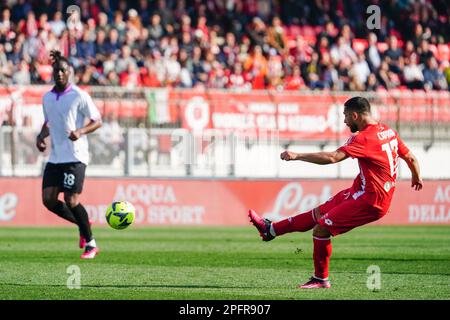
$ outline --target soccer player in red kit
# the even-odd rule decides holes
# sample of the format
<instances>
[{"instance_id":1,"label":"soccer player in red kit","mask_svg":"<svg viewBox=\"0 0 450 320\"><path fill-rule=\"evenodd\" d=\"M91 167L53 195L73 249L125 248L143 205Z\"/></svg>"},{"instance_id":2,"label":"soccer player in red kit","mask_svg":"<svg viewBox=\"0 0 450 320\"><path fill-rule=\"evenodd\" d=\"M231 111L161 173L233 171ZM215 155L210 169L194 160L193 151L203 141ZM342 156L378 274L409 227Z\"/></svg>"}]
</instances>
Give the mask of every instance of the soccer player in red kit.
<instances>
[{"instance_id":1,"label":"soccer player in red kit","mask_svg":"<svg viewBox=\"0 0 450 320\"><path fill-rule=\"evenodd\" d=\"M369 103L367 99L360 97L353 97L345 102L344 107L345 123L350 129L353 134L344 145L333 152L299 153L284 151L280 156L284 161L299 160L322 165L336 163L351 157L358 159L360 173L350 188L343 190L324 203L310 211L296 215L280 221L274 222L260 217L251 209L248 213L250 220L258 230L263 241L269 241L280 235L292 232L303 232L313 229L313 256L315 273L307 283L297 286L302 289L319 288L330 288L331 284L328 278L329 261L332 252L331 237L347 232L356 227L364 225L382 218L388 212L395 188L398 166L398 157L402 158L407 164L412 174L411 185L416 191L422 189L423 184L417 159L400 138L396 132L387 126L378 122L372 117Z\"/></svg>"}]
</instances>

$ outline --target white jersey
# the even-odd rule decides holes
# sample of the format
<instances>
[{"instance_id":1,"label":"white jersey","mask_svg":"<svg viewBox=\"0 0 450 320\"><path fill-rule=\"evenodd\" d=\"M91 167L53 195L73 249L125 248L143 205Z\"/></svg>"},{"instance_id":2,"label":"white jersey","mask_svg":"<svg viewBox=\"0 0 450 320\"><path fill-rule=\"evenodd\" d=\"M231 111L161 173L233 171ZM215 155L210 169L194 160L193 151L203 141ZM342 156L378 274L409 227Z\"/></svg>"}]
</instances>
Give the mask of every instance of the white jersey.
<instances>
[{"instance_id":1,"label":"white jersey","mask_svg":"<svg viewBox=\"0 0 450 320\"><path fill-rule=\"evenodd\" d=\"M74 84L68 86L64 92L59 93L52 89L43 96L43 108L45 121L49 129L52 144L52 148L49 160L50 163L56 163L81 162L87 165L89 160L88 145L87 135L82 135L78 140L74 141L69 139L70 132L78 129L84 127L86 118L95 121L102 119L99 112L88 93L82 90Z\"/></svg>"}]
</instances>

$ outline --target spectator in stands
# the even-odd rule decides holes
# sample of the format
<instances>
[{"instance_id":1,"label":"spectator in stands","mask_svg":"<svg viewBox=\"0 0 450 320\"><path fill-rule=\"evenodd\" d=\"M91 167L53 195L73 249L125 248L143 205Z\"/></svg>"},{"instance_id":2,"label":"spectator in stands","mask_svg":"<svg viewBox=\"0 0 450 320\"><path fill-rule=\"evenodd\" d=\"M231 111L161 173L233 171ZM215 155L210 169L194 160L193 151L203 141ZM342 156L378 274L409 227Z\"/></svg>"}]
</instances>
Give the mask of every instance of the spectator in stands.
<instances>
[{"instance_id":1,"label":"spectator in stands","mask_svg":"<svg viewBox=\"0 0 450 320\"><path fill-rule=\"evenodd\" d=\"M380 68L378 75L378 80L382 86L386 89L392 89L397 87L400 83L398 76L394 72L390 71L388 62L384 59L381 63Z\"/></svg>"},{"instance_id":2,"label":"spectator in stands","mask_svg":"<svg viewBox=\"0 0 450 320\"><path fill-rule=\"evenodd\" d=\"M331 48L330 53L333 63L337 65L340 60L346 60L352 63L356 62L357 61L357 57L350 45L343 36L339 36L336 43Z\"/></svg>"},{"instance_id":3,"label":"spectator in stands","mask_svg":"<svg viewBox=\"0 0 450 320\"><path fill-rule=\"evenodd\" d=\"M50 26L50 30L59 38L66 27L66 26L65 22L62 19L62 13L59 11L57 11L54 15L54 16L53 20L49 22Z\"/></svg>"},{"instance_id":4,"label":"spectator in stands","mask_svg":"<svg viewBox=\"0 0 450 320\"><path fill-rule=\"evenodd\" d=\"M375 74L373 73L371 73L368 77L365 86L365 90L368 91L376 91L379 89L380 85Z\"/></svg>"},{"instance_id":5,"label":"spectator in stands","mask_svg":"<svg viewBox=\"0 0 450 320\"><path fill-rule=\"evenodd\" d=\"M90 64L94 59L96 55L96 53L95 48L96 50L95 44L91 39L90 34L88 30L85 30L82 39L76 43L77 51L77 57L80 59L82 64Z\"/></svg>"},{"instance_id":6,"label":"spectator in stands","mask_svg":"<svg viewBox=\"0 0 450 320\"><path fill-rule=\"evenodd\" d=\"M3 83L10 83L11 76L13 71L11 62L7 60L7 56L5 52L4 45L0 43L0 82Z\"/></svg>"},{"instance_id":7,"label":"spectator in stands","mask_svg":"<svg viewBox=\"0 0 450 320\"><path fill-rule=\"evenodd\" d=\"M299 90L305 88L305 84L302 77L301 76L301 71L299 66L297 65L296 64L292 70L292 74L288 75L285 80L285 85L284 89L287 90Z\"/></svg>"},{"instance_id":8,"label":"spectator in stands","mask_svg":"<svg viewBox=\"0 0 450 320\"><path fill-rule=\"evenodd\" d=\"M329 58L329 54L323 55L324 61L322 64L323 66L322 79L323 77L324 88L332 90L339 90L339 75L334 65L331 61L331 58Z\"/></svg>"},{"instance_id":9,"label":"spectator in stands","mask_svg":"<svg viewBox=\"0 0 450 320\"><path fill-rule=\"evenodd\" d=\"M129 58L135 60L136 66L145 66L134 70L139 73L143 85L165 86L168 81L167 65L176 65L171 62L172 53L176 53L180 67L178 81L169 80L174 86L219 86L224 76L227 80L223 87L288 88L297 65L309 87L317 89L336 88L343 90L365 87L373 88L378 80L381 87L421 87L405 75L418 74L417 69L423 68L425 89L448 90L448 86L432 84L434 79L445 77L449 71L446 62L445 46L450 40L447 15L441 2L378 2L383 14L380 30L368 31L364 23L364 2L303 2L294 4L290 1L232 1L226 5L212 0L177 1L159 0L155 2L115 0L79 0L82 11L81 21L74 15L67 21L62 20L68 5L61 1L16 0L5 3L1 10L0 29L0 43L3 47L0 57L0 83L11 83L15 68L23 75L25 69L20 66L22 59L29 63L30 83L47 83L52 80L49 76L48 51L57 47L66 56L71 56L77 73L84 82L100 84L119 84L120 75L112 70L119 64L120 73L128 69L128 63L123 64L123 47L129 47ZM364 52L364 61L359 55L360 49L352 42L356 34L360 38L367 38L368 45ZM409 62L414 53L418 58L416 65ZM223 73L214 70L218 62ZM383 42L389 36L386 51ZM277 51L276 55L271 54L271 47ZM370 76L365 67L366 62L370 70ZM411 24L404 23L407 16ZM89 72L85 77L81 76L84 71ZM5 54L7 63L1 61ZM256 59L255 52L262 52ZM406 59L408 68L403 70ZM435 63L429 60L434 56ZM237 83L231 81L232 75Z\"/></svg>"},{"instance_id":10,"label":"spectator in stands","mask_svg":"<svg viewBox=\"0 0 450 320\"><path fill-rule=\"evenodd\" d=\"M166 84L167 86L176 87L180 80L181 66L178 60L178 56L176 52L173 52L168 60L167 58L165 62Z\"/></svg>"},{"instance_id":11,"label":"spectator in stands","mask_svg":"<svg viewBox=\"0 0 450 320\"><path fill-rule=\"evenodd\" d=\"M106 50L108 54L118 54L120 50L121 46L121 43L119 39L119 33L116 28L111 28L108 35L108 39L106 43Z\"/></svg>"},{"instance_id":12,"label":"spectator in stands","mask_svg":"<svg viewBox=\"0 0 450 320\"><path fill-rule=\"evenodd\" d=\"M416 52L413 41L409 40L408 40L405 45L404 47L403 54L403 59L409 59L412 54Z\"/></svg>"},{"instance_id":13,"label":"spectator in stands","mask_svg":"<svg viewBox=\"0 0 450 320\"><path fill-rule=\"evenodd\" d=\"M384 56L390 58L387 61L389 65L390 70L398 74L402 72L403 66L403 56L402 58L403 53L402 49L398 47L398 41L396 36L392 35L389 37L388 44L388 49L385 51Z\"/></svg>"},{"instance_id":14,"label":"spectator in stands","mask_svg":"<svg viewBox=\"0 0 450 320\"><path fill-rule=\"evenodd\" d=\"M322 71L319 62L319 57L317 52L313 52L312 57L311 55L311 60L306 66L305 72L307 81L309 88L313 90L316 89L321 89L324 87L322 82L320 80L320 75Z\"/></svg>"},{"instance_id":15,"label":"spectator in stands","mask_svg":"<svg viewBox=\"0 0 450 320\"><path fill-rule=\"evenodd\" d=\"M124 36L126 31L126 27L127 27L125 22L123 19L123 13L120 11L116 11L114 14L114 19L112 24L112 28L116 30L118 33L118 37L120 37L122 39Z\"/></svg>"},{"instance_id":16,"label":"spectator in stands","mask_svg":"<svg viewBox=\"0 0 450 320\"><path fill-rule=\"evenodd\" d=\"M268 28L267 41L269 45L277 50L278 54L284 57L288 54L288 41L284 30L282 24L281 19L276 15L272 20L272 25Z\"/></svg>"},{"instance_id":17,"label":"spectator in stands","mask_svg":"<svg viewBox=\"0 0 450 320\"><path fill-rule=\"evenodd\" d=\"M110 29L111 29L111 25L108 23L109 21L108 15L104 12L100 12L98 15L98 22L96 26L96 31L97 35L101 30L105 35L108 34Z\"/></svg>"},{"instance_id":18,"label":"spectator in stands","mask_svg":"<svg viewBox=\"0 0 450 320\"><path fill-rule=\"evenodd\" d=\"M251 24L248 26L247 31L251 41L251 44L256 47L258 45L261 49L266 44L266 40L267 32L266 26L262 19L258 17L254 17Z\"/></svg>"},{"instance_id":19,"label":"spectator in stands","mask_svg":"<svg viewBox=\"0 0 450 320\"><path fill-rule=\"evenodd\" d=\"M265 89L265 78L267 74L267 67L268 69L267 60L263 54L261 46L255 45L252 55L248 57L244 64L244 71L248 73L250 77L253 89Z\"/></svg>"},{"instance_id":20,"label":"spectator in stands","mask_svg":"<svg viewBox=\"0 0 450 320\"><path fill-rule=\"evenodd\" d=\"M417 47L417 52L419 60L419 64L425 64L428 59L432 57L433 57L433 53L431 51L429 46L429 42L425 39L422 39L418 48Z\"/></svg>"},{"instance_id":21,"label":"spectator in stands","mask_svg":"<svg viewBox=\"0 0 450 320\"><path fill-rule=\"evenodd\" d=\"M371 32L370 32L367 38L368 42L368 47L365 49L364 54L365 54L365 58L372 73L373 72L377 72L380 66L381 62L381 56L379 51L377 47L377 37L375 33Z\"/></svg>"},{"instance_id":22,"label":"spectator in stands","mask_svg":"<svg viewBox=\"0 0 450 320\"><path fill-rule=\"evenodd\" d=\"M161 19L159 15L158 14L154 14L151 18L151 24L148 29L149 29L149 37L151 42L149 43L151 48L155 48L162 36L163 36L164 32L163 26L161 24Z\"/></svg>"},{"instance_id":23,"label":"spectator in stands","mask_svg":"<svg viewBox=\"0 0 450 320\"><path fill-rule=\"evenodd\" d=\"M268 89L280 89L282 86L282 77L284 76L283 69L282 60L282 56L278 54L277 49L271 48L269 52L269 58L267 63L267 67Z\"/></svg>"},{"instance_id":24,"label":"spectator in stands","mask_svg":"<svg viewBox=\"0 0 450 320\"><path fill-rule=\"evenodd\" d=\"M409 59L405 62L405 65L403 71L403 77L405 81L406 86L410 89L423 89L424 87L424 78L423 73L421 68L417 63L418 58L416 54L412 54Z\"/></svg>"},{"instance_id":25,"label":"spectator in stands","mask_svg":"<svg viewBox=\"0 0 450 320\"><path fill-rule=\"evenodd\" d=\"M99 29L97 33L96 41L94 45L95 47L95 57L97 61L98 62L102 63L105 59L108 54L108 47L106 41L106 34L104 30L103 29Z\"/></svg>"},{"instance_id":26,"label":"spectator in stands","mask_svg":"<svg viewBox=\"0 0 450 320\"><path fill-rule=\"evenodd\" d=\"M243 70L242 64L238 62L238 63L234 64L233 70L229 76L227 87L227 88L234 89L247 90L251 89L251 87L249 83L247 83Z\"/></svg>"},{"instance_id":27,"label":"spectator in stands","mask_svg":"<svg viewBox=\"0 0 450 320\"><path fill-rule=\"evenodd\" d=\"M430 90L446 90L448 86L443 73L438 67L436 59L432 56L427 59L424 70L423 69L424 85L425 89Z\"/></svg>"},{"instance_id":28,"label":"spectator in stands","mask_svg":"<svg viewBox=\"0 0 450 320\"><path fill-rule=\"evenodd\" d=\"M12 23L10 19L11 15L11 12L9 8L5 8L2 12L2 19L0 22L0 29L2 33L8 33L12 28Z\"/></svg>"},{"instance_id":29,"label":"spectator in stands","mask_svg":"<svg viewBox=\"0 0 450 320\"><path fill-rule=\"evenodd\" d=\"M142 84L140 75L139 70L136 64L132 63L128 63L127 65L127 69L123 70L120 74L119 72L120 85L125 88L130 89L136 88L141 86Z\"/></svg>"},{"instance_id":30,"label":"spectator in stands","mask_svg":"<svg viewBox=\"0 0 450 320\"><path fill-rule=\"evenodd\" d=\"M165 26L169 25L173 25L174 22L172 10L168 9L165 0L158 0L157 4L157 8L156 12L161 18L162 25L165 27Z\"/></svg>"},{"instance_id":31,"label":"spectator in stands","mask_svg":"<svg viewBox=\"0 0 450 320\"><path fill-rule=\"evenodd\" d=\"M32 11L32 6L30 2L25 0L19 0L13 5L11 15L13 21L17 22L21 20L25 20L29 12Z\"/></svg>"},{"instance_id":32,"label":"spectator in stands","mask_svg":"<svg viewBox=\"0 0 450 320\"><path fill-rule=\"evenodd\" d=\"M17 67L17 70L14 71L12 78L12 82L13 84L24 85L28 85L31 83L31 79L30 74L28 63L24 60L22 60Z\"/></svg>"},{"instance_id":33,"label":"spectator in stands","mask_svg":"<svg viewBox=\"0 0 450 320\"><path fill-rule=\"evenodd\" d=\"M360 53L358 56L358 60L357 62L353 64L353 66L351 70L351 74L359 84L359 87L364 87L365 82L366 83L367 79L371 72L369 66L369 65L366 60L364 54Z\"/></svg>"}]
</instances>

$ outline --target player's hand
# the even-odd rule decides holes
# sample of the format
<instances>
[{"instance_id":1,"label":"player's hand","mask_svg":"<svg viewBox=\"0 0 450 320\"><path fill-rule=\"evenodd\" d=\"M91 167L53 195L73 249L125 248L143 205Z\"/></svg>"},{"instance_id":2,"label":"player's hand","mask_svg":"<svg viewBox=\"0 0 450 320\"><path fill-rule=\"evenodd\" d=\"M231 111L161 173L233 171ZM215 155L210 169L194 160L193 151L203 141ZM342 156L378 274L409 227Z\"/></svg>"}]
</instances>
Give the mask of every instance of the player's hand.
<instances>
[{"instance_id":1,"label":"player's hand","mask_svg":"<svg viewBox=\"0 0 450 320\"><path fill-rule=\"evenodd\" d=\"M296 158L296 153L288 151L283 151L285 152L281 153L280 157L281 159L286 161L295 160Z\"/></svg>"},{"instance_id":2,"label":"player's hand","mask_svg":"<svg viewBox=\"0 0 450 320\"><path fill-rule=\"evenodd\" d=\"M36 145L37 149L41 152L44 152L46 149L46 144L44 139L39 135L38 135L36 139Z\"/></svg>"},{"instance_id":3,"label":"player's hand","mask_svg":"<svg viewBox=\"0 0 450 320\"><path fill-rule=\"evenodd\" d=\"M81 134L80 130L74 130L76 131L71 131L69 135L69 139L73 141L74 141L78 140L81 136Z\"/></svg>"},{"instance_id":4,"label":"player's hand","mask_svg":"<svg viewBox=\"0 0 450 320\"><path fill-rule=\"evenodd\" d=\"M422 179L417 177L413 177L411 181L411 187L413 188L417 191L421 190L423 187L423 183Z\"/></svg>"}]
</instances>

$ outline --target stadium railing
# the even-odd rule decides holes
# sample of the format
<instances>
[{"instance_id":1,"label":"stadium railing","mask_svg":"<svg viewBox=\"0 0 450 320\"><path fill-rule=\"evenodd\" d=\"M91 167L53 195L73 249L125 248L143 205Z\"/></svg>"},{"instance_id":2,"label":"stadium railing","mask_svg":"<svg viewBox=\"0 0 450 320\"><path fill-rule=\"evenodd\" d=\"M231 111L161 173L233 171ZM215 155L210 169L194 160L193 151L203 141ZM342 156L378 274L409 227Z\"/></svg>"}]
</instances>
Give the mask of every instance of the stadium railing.
<instances>
[{"instance_id":1,"label":"stadium railing","mask_svg":"<svg viewBox=\"0 0 450 320\"><path fill-rule=\"evenodd\" d=\"M450 170L443 170L432 164L439 159L447 159L450 155L450 92L395 91L365 92L326 92L312 91L290 92L264 91L197 90L101 87L86 87L103 115L104 124L102 128L89 135L91 159L87 174L101 176L215 177L285 178L290 177L345 178L355 176L355 165L343 163L326 170L301 164L291 165L279 164L278 153L285 149L310 151L331 150L345 142L350 134L342 121L343 102L351 96L360 95L369 99L378 118L398 131L404 140L413 148L428 170L424 171L424 177L435 178L450 178ZM41 102L42 95L49 87L32 86L0 88L0 115L13 125L3 125L0 129L0 176L39 176L49 153L40 154L35 147L35 137L43 121ZM407 177L407 169L400 168L401 176Z\"/></svg>"}]
</instances>

